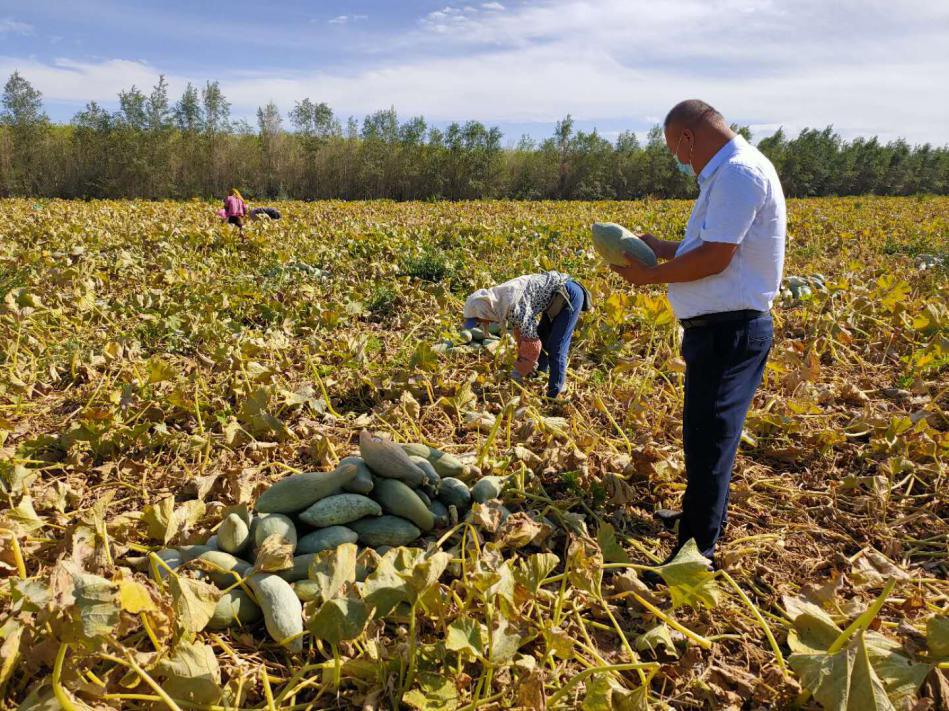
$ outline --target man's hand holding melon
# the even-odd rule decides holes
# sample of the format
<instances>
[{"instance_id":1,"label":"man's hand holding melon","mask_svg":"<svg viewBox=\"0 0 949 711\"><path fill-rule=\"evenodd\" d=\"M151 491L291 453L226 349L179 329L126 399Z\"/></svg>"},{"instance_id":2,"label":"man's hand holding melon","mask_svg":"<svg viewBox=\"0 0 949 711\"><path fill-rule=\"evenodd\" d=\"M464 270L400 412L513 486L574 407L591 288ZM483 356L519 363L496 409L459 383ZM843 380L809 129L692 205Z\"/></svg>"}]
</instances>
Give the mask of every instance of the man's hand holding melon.
<instances>
[{"instance_id":1,"label":"man's hand holding melon","mask_svg":"<svg viewBox=\"0 0 949 711\"><path fill-rule=\"evenodd\" d=\"M695 281L722 272L728 265L737 249L737 244L726 242L703 242L697 247L677 257L678 242L660 240L652 235L637 236L625 228L614 223L594 223L593 228L593 238L594 248L609 265L611 269L629 283L637 285L675 283ZM657 258L668 260L660 265Z\"/></svg>"},{"instance_id":2,"label":"man's hand holding melon","mask_svg":"<svg viewBox=\"0 0 949 711\"><path fill-rule=\"evenodd\" d=\"M617 223L595 223L592 227L594 249L610 265L610 269L632 284L644 284L651 283L650 274L657 264L657 249L662 243L649 233L639 237Z\"/></svg>"}]
</instances>

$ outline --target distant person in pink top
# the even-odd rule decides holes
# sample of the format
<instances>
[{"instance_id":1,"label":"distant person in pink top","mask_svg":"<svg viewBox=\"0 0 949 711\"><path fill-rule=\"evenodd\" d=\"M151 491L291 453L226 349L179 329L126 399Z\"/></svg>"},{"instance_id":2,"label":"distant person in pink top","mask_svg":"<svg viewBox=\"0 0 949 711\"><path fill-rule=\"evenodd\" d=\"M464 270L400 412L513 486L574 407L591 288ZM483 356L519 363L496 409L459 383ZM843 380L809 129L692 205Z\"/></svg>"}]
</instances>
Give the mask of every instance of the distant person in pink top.
<instances>
[{"instance_id":1,"label":"distant person in pink top","mask_svg":"<svg viewBox=\"0 0 949 711\"><path fill-rule=\"evenodd\" d=\"M232 188L229 193L224 202L224 209L226 220L229 224L236 225L242 231L244 218L247 216L247 206L240 193L236 188Z\"/></svg>"}]
</instances>

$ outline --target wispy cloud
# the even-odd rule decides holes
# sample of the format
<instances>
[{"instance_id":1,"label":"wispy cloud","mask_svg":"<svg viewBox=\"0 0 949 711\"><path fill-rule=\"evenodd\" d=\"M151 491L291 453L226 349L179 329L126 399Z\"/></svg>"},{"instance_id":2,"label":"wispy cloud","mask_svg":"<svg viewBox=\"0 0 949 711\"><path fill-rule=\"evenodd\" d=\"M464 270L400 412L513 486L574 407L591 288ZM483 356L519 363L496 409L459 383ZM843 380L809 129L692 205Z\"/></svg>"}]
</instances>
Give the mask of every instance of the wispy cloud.
<instances>
[{"instance_id":1,"label":"wispy cloud","mask_svg":"<svg viewBox=\"0 0 949 711\"><path fill-rule=\"evenodd\" d=\"M494 15L505 10L505 6L498 2L488 2L476 7L472 5L448 5L439 10L433 11L421 18L419 22L420 26L429 31L442 34L461 32L467 32L481 25L483 16Z\"/></svg>"},{"instance_id":2,"label":"wispy cloud","mask_svg":"<svg viewBox=\"0 0 949 711\"><path fill-rule=\"evenodd\" d=\"M329 24L345 24L351 22L356 22L368 19L368 15L362 14L357 15L340 15L329 20Z\"/></svg>"},{"instance_id":3,"label":"wispy cloud","mask_svg":"<svg viewBox=\"0 0 949 711\"><path fill-rule=\"evenodd\" d=\"M30 24L9 18L0 18L0 35L7 34L15 34L27 36L32 35L34 31L34 27Z\"/></svg>"}]
</instances>

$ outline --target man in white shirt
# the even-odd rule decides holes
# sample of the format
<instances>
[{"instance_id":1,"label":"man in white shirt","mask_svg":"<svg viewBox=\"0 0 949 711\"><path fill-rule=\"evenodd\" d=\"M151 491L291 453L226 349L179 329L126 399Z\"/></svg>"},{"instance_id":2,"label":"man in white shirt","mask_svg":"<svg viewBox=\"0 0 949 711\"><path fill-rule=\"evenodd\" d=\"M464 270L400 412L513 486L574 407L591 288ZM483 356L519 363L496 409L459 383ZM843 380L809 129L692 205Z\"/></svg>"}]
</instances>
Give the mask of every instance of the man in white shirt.
<instances>
[{"instance_id":1,"label":"man in white shirt","mask_svg":"<svg viewBox=\"0 0 949 711\"><path fill-rule=\"evenodd\" d=\"M684 330L682 356L686 363L683 421L683 440L687 479L675 552L692 537L703 554L712 561L716 544L724 528L732 469L747 412L763 374L773 337L770 309L782 277L786 230L785 200L779 179L769 160L729 127L722 115L703 101L689 99L674 106L664 121L665 140L681 171L697 177L700 190L681 242L659 240L650 234L642 237L662 262L651 268L631 258L627 266L612 269L632 284L669 284L668 298Z\"/></svg>"}]
</instances>

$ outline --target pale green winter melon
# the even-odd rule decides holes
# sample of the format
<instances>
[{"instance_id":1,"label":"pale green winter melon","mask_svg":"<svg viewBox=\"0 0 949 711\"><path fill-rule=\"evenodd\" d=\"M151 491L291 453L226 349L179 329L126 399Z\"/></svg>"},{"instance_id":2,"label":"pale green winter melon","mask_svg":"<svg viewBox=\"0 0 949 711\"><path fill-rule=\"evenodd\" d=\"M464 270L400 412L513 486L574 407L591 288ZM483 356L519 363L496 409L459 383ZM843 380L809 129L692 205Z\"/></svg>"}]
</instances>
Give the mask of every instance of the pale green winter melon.
<instances>
[{"instance_id":1,"label":"pale green winter melon","mask_svg":"<svg viewBox=\"0 0 949 711\"><path fill-rule=\"evenodd\" d=\"M321 528L339 525L344 525L368 516L378 516L382 514L382 510L376 501L360 494L346 493L329 496L320 500L299 514L300 520L316 528ZM373 495L378 485L374 484ZM379 479L380 482L389 480Z\"/></svg>"},{"instance_id":2,"label":"pale green winter melon","mask_svg":"<svg viewBox=\"0 0 949 711\"><path fill-rule=\"evenodd\" d=\"M432 457L433 453L439 451L420 443L404 443L399 446L409 455L429 459Z\"/></svg>"},{"instance_id":3,"label":"pale green winter melon","mask_svg":"<svg viewBox=\"0 0 949 711\"><path fill-rule=\"evenodd\" d=\"M453 477L464 480L470 477L472 471L470 466L464 464L454 456L423 444L415 443L401 445L402 449L411 456L420 457L429 461L438 475L442 477Z\"/></svg>"},{"instance_id":4,"label":"pale green winter melon","mask_svg":"<svg viewBox=\"0 0 949 711\"><path fill-rule=\"evenodd\" d=\"M321 593L323 588L322 584L314 580L307 579L294 582L291 585L298 598L303 602L309 602L315 599Z\"/></svg>"},{"instance_id":5,"label":"pale green winter melon","mask_svg":"<svg viewBox=\"0 0 949 711\"><path fill-rule=\"evenodd\" d=\"M410 460L414 463L422 470L425 475L425 479L420 488L424 488L435 494L440 486L441 478L430 461L423 457L409 455Z\"/></svg>"},{"instance_id":6,"label":"pale green winter melon","mask_svg":"<svg viewBox=\"0 0 949 711\"><path fill-rule=\"evenodd\" d=\"M249 563L223 551L207 551L195 560L204 562L202 566L207 577L217 586L221 588L227 588L246 576L252 567Z\"/></svg>"},{"instance_id":7,"label":"pale green winter melon","mask_svg":"<svg viewBox=\"0 0 949 711\"><path fill-rule=\"evenodd\" d=\"M333 525L304 535L298 541L296 552L299 554L316 553L327 549L334 548L344 543L357 543L358 535L349 528L339 525Z\"/></svg>"},{"instance_id":8,"label":"pale green winter melon","mask_svg":"<svg viewBox=\"0 0 949 711\"><path fill-rule=\"evenodd\" d=\"M373 498L378 501L386 512L410 521L423 531L430 531L434 526L434 516L419 496L409 487L399 480L380 478L376 482L372 494Z\"/></svg>"},{"instance_id":9,"label":"pale green winter melon","mask_svg":"<svg viewBox=\"0 0 949 711\"><path fill-rule=\"evenodd\" d=\"M458 479L453 477L447 477L442 479L442 483L437 497L446 507L454 505L459 513L462 513L470 507L472 495L470 490L466 484Z\"/></svg>"},{"instance_id":10,"label":"pale green winter melon","mask_svg":"<svg viewBox=\"0 0 949 711\"><path fill-rule=\"evenodd\" d=\"M250 532L249 527L243 518L238 513L231 513L224 520L218 530L217 539L218 548L222 551L236 555L242 552L246 547L250 541Z\"/></svg>"},{"instance_id":11,"label":"pale green winter melon","mask_svg":"<svg viewBox=\"0 0 949 711\"><path fill-rule=\"evenodd\" d=\"M197 558L204 553L216 550L206 545L186 545L178 548L166 549L161 549L156 551L156 555L163 561L168 568L174 570L181 565ZM167 578L168 572L165 566L157 565L158 574L161 579ZM152 566L148 563L148 570Z\"/></svg>"},{"instance_id":12,"label":"pale green winter melon","mask_svg":"<svg viewBox=\"0 0 949 711\"><path fill-rule=\"evenodd\" d=\"M292 652L302 652L303 646L302 631L303 633L302 605L289 582L276 575L267 573L259 573L248 578L248 584L255 596L263 614L266 628L271 637ZM291 637L295 637L291 642L287 639Z\"/></svg>"},{"instance_id":13,"label":"pale green winter melon","mask_svg":"<svg viewBox=\"0 0 949 711\"><path fill-rule=\"evenodd\" d=\"M372 474L369 468L365 462L361 457L353 455L343 458L339 463L337 469L349 464L356 466L357 472L355 477L342 487L344 491L360 494L367 494L371 491L373 484Z\"/></svg>"},{"instance_id":14,"label":"pale green winter melon","mask_svg":"<svg viewBox=\"0 0 949 711\"><path fill-rule=\"evenodd\" d=\"M295 549L297 542L297 534L294 522L285 515L273 513L260 515L254 519L250 532L255 550L270 536L276 534L280 536Z\"/></svg>"},{"instance_id":15,"label":"pale green winter melon","mask_svg":"<svg viewBox=\"0 0 949 711\"><path fill-rule=\"evenodd\" d=\"M257 621L262 615L261 609L247 593L242 588L235 588L222 594L216 605L211 619L208 624L208 629L219 630L235 625L246 625Z\"/></svg>"},{"instance_id":16,"label":"pale green winter melon","mask_svg":"<svg viewBox=\"0 0 949 711\"><path fill-rule=\"evenodd\" d=\"M648 266L655 266L657 262L656 255L648 245L624 227L615 223L594 223L592 227L593 242L594 248L601 257L610 264L620 266L625 266L627 255L635 258Z\"/></svg>"},{"instance_id":17,"label":"pale green winter melon","mask_svg":"<svg viewBox=\"0 0 949 711\"><path fill-rule=\"evenodd\" d=\"M505 481L505 477L491 476L485 476L476 483L471 489L471 496L473 500L480 503L484 503L489 500L494 499L499 497Z\"/></svg>"},{"instance_id":18,"label":"pale green winter melon","mask_svg":"<svg viewBox=\"0 0 949 711\"><path fill-rule=\"evenodd\" d=\"M425 479L425 474L417 465L410 460L408 455L399 445L376 436L364 429L359 435L359 447L361 456L372 471L379 476L400 480L411 486L419 486Z\"/></svg>"},{"instance_id":19,"label":"pale green winter melon","mask_svg":"<svg viewBox=\"0 0 949 711\"><path fill-rule=\"evenodd\" d=\"M178 547L177 549L181 558L181 562L184 563L194 559L206 552L211 551L215 549L206 545L195 544L193 545L186 545Z\"/></svg>"},{"instance_id":20,"label":"pale green winter melon","mask_svg":"<svg viewBox=\"0 0 949 711\"><path fill-rule=\"evenodd\" d=\"M435 523L437 527L445 527L449 525L449 512L444 503L437 499L430 502L428 507L435 517Z\"/></svg>"},{"instance_id":21,"label":"pale green winter melon","mask_svg":"<svg viewBox=\"0 0 949 711\"><path fill-rule=\"evenodd\" d=\"M420 489L413 489L414 493L419 497L426 507L430 508L431 504L431 499L428 495L423 489L419 488Z\"/></svg>"},{"instance_id":22,"label":"pale green winter melon","mask_svg":"<svg viewBox=\"0 0 949 711\"><path fill-rule=\"evenodd\" d=\"M377 518L369 518L354 522L349 526L359 534L359 542L365 545L376 547L383 546L403 546L416 540L421 536L421 532L413 523L400 517L389 515L384 515Z\"/></svg>"},{"instance_id":23,"label":"pale green winter melon","mask_svg":"<svg viewBox=\"0 0 949 711\"><path fill-rule=\"evenodd\" d=\"M316 555L315 553L306 553L308 554L296 555L293 559L293 565L289 568L273 572L275 575L289 582L294 582L308 578L309 567Z\"/></svg>"},{"instance_id":24,"label":"pale green winter melon","mask_svg":"<svg viewBox=\"0 0 949 711\"><path fill-rule=\"evenodd\" d=\"M347 463L330 472L310 472L292 475L276 482L259 497L256 503L256 510L263 513L292 513L304 510L317 501L336 492L349 483L356 477L358 470L356 466Z\"/></svg>"},{"instance_id":25,"label":"pale green winter melon","mask_svg":"<svg viewBox=\"0 0 949 711\"><path fill-rule=\"evenodd\" d=\"M165 563L165 566L159 564L154 565L160 579L165 579L169 574L166 566L172 570L177 569L184 562L181 553L178 549L161 549L155 552L158 558ZM147 570L151 571L151 565L149 562ZM148 561L147 557L145 560Z\"/></svg>"}]
</instances>

